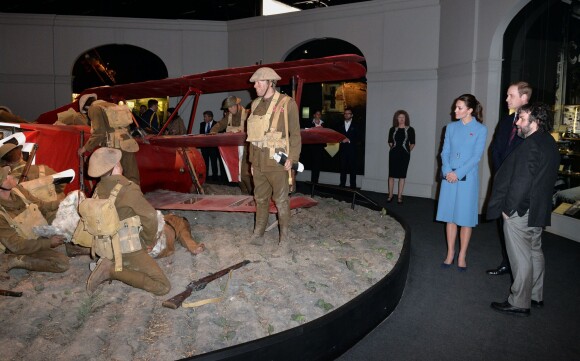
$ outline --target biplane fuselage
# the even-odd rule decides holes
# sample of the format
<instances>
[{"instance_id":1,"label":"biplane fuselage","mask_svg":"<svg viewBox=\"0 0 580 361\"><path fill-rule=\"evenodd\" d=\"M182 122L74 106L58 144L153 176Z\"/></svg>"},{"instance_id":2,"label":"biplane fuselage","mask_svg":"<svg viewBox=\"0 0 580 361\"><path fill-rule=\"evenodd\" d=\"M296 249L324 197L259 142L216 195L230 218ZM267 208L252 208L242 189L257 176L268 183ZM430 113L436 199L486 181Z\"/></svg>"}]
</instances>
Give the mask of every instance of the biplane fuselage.
<instances>
[{"instance_id":1,"label":"biplane fuselage","mask_svg":"<svg viewBox=\"0 0 580 361\"><path fill-rule=\"evenodd\" d=\"M219 70L177 78L157 80L113 86L91 88L82 92L74 102L40 115L34 123L4 124L2 128L13 127L15 131L23 131L27 142L39 144L35 163L45 164L56 170L73 169L77 172L82 171L76 151L90 137L90 126L76 126L54 125L58 114L71 108L78 111L78 99L84 94L96 93L99 99L116 103L127 100L162 97L181 97L174 113L176 115L188 96L194 97L193 105L188 124L188 135L174 136L163 135L164 128L173 120L171 116L159 133L136 138L140 147L137 156L143 193L161 189L187 193L193 191L205 182L206 167L198 147L219 147L223 155L229 149L237 149L237 145L243 145L246 137L245 133L224 133L213 136L191 134L199 97L203 94L248 90L252 90L253 84L248 80L259 67L268 66L276 70L282 79L278 82L278 86L295 85L295 99L299 105L303 84L359 79L365 76L367 69L360 63L365 59L357 55L341 55L322 58L293 61ZM329 129L302 129L302 144L338 142L344 138L341 134ZM226 164L232 172L232 181L237 181L237 157L234 164ZM67 191L79 189L81 176L77 176L73 183L69 184ZM92 188L91 180L85 175L86 187Z\"/></svg>"}]
</instances>

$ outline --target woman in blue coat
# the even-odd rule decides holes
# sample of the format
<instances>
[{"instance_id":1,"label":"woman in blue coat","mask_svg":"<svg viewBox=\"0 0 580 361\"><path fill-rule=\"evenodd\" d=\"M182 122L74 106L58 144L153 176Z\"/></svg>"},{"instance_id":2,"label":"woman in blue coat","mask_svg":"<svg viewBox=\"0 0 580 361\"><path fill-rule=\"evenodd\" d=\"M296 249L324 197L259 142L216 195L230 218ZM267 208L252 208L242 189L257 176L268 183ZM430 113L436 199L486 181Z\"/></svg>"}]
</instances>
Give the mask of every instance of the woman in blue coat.
<instances>
[{"instance_id":1,"label":"woman in blue coat","mask_svg":"<svg viewBox=\"0 0 580 361\"><path fill-rule=\"evenodd\" d=\"M449 268L453 263L455 255L455 247L458 229L460 226L460 248L456 265L461 272L467 270L466 254L473 228L478 222L479 179L478 172L479 163L485 147L487 135L487 129L482 123L482 106L472 94L464 94L455 99L455 118L459 120L447 125L441 157L442 161L442 179L436 220L446 222L447 255L440 267Z\"/></svg>"}]
</instances>

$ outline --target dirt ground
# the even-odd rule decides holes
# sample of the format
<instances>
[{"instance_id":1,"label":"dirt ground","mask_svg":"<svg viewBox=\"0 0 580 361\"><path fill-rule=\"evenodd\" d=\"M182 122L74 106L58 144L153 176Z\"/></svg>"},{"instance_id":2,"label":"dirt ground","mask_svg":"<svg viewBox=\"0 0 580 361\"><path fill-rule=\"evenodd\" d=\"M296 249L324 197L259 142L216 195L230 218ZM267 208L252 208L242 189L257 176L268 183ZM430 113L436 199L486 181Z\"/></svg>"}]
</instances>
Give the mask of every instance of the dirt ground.
<instances>
[{"instance_id":1,"label":"dirt ground","mask_svg":"<svg viewBox=\"0 0 580 361\"><path fill-rule=\"evenodd\" d=\"M102 285L94 295L88 296L85 290L91 260L87 255L71 258L71 268L64 275L12 270L8 281L0 281L0 289L24 292L22 297L0 296L0 360L176 360L235 345L286 330L317 318L349 301L386 275L398 260L404 238L404 229L391 216L359 206L352 210L349 203L315 197L319 203L316 207L301 209L292 217L290 232L293 250L286 254L278 254L277 227L266 233L266 244L260 247L246 244L253 227L253 213L205 212L181 211L173 212L189 219L194 239L207 245L204 253L194 256L178 245L175 255L157 260L171 281L172 289L168 295L159 297L116 281ZM170 309L162 306L162 302L183 291L188 283L244 260L252 262L238 270L207 285L205 289L193 293L185 302L222 297L221 301L193 308ZM205 185L206 194L239 194L237 187ZM270 223L276 216L270 215Z\"/></svg>"}]
</instances>

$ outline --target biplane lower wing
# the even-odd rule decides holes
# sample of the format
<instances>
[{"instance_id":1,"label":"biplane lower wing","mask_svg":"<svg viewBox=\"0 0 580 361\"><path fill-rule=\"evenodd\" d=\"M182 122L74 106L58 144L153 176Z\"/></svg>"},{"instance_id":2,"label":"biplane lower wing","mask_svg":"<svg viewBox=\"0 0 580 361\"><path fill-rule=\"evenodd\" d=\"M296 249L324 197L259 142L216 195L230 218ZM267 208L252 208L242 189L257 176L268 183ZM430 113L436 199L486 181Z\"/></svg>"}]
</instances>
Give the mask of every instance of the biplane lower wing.
<instances>
[{"instance_id":1,"label":"biplane lower wing","mask_svg":"<svg viewBox=\"0 0 580 361\"><path fill-rule=\"evenodd\" d=\"M152 204L154 208L161 210L184 210L207 211L238 212L243 212L252 213L256 212L256 208L253 196L243 195L203 195L187 193L182 193L164 190L157 190L144 194L148 201ZM301 208L308 208L319 204L316 200L306 196L294 196L290 198L290 209ZM275 205L271 200L269 209L270 213L278 213Z\"/></svg>"},{"instance_id":2,"label":"biplane lower wing","mask_svg":"<svg viewBox=\"0 0 580 361\"><path fill-rule=\"evenodd\" d=\"M235 133L222 133L210 135L203 134L191 135L169 136L152 136L147 138L152 145L158 146L179 147L194 147L198 148L205 147L218 147L223 161L227 169L229 182L239 182L239 173L240 169L239 160L238 146L244 145L246 138L246 132L239 132ZM346 136L332 129L319 127L315 128L301 129L301 136L302 144L313 144L336 143L342 141Z\"/></svg>"}]
</instances>

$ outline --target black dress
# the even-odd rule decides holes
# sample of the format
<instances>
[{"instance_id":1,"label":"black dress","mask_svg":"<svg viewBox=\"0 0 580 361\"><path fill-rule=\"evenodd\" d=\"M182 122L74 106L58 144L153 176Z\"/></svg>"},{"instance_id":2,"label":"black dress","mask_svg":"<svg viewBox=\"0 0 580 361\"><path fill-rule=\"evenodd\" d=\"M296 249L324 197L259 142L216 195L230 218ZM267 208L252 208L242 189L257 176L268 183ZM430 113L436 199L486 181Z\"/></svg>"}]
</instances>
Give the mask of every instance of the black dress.
<instances>
[{"instance_id":1,"label":"black dress","mask_svg":"<svg viewBox=\"0 0 580 361\"><path fill-rule=\"evenodd\" d=\"M388 138L388 143L393 143L394 145L389 152L389 177L398 179L402 178L406 178L410 157L410 145L415 143L415 130L411 127L400 128L396 127L390 127Z\"/></svg>"}]
</instances>

